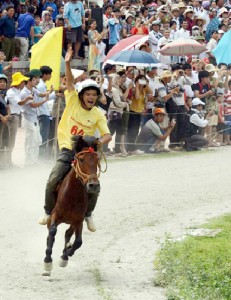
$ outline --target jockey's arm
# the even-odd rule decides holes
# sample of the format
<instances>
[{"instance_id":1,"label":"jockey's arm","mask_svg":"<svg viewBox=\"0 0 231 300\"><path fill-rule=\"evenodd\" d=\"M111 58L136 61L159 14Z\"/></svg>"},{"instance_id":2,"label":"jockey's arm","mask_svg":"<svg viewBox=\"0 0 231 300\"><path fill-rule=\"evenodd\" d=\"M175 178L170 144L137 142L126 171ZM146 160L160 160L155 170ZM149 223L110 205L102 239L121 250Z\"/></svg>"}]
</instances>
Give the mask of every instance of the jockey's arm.
<instances>
[{"instance_id":1,"label":"jockey's arm","mask_svg":"<svg viewBox=\"0 0 231 300\"><path fill-rule=\"evenodd\" d=\"M71 48L67 51L65 58L66 68L65 72L66 80L66 85L68 92L71 92L75 90L74 82L74 78L71 71L71 67L70 62L71 64L72 54L73 52Z\"/></svg>"},{"instance_id":2,"label":"jockey's arm","mask_svg":"<svg viewBox=\"0 0 231 300\"><path fill-rule=\"evenodd\" d=\"M109 143L112 139L111 135L112 134L108 133L104 135L99 139L99 141L101 144L105 144Z\"/></svg>"}]
</instances>

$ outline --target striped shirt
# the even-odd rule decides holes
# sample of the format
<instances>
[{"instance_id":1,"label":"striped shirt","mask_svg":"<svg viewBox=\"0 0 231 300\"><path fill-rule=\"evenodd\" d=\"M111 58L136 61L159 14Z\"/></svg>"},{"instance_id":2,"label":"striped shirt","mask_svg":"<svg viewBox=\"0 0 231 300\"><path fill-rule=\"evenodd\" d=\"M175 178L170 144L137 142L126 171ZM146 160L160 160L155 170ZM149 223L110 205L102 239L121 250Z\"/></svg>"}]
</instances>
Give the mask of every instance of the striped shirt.
<instances>
[{"instance_id":1,"label":"striped shirt","mask_svg":"<svg viewBox=\"0 0 231 300\"><path fill-rule=\"evenodd\" d=\"M231 115L231 92L229 89L227 93L226 91L224 94L224 115Z\"/></svg>"}]
</instances>

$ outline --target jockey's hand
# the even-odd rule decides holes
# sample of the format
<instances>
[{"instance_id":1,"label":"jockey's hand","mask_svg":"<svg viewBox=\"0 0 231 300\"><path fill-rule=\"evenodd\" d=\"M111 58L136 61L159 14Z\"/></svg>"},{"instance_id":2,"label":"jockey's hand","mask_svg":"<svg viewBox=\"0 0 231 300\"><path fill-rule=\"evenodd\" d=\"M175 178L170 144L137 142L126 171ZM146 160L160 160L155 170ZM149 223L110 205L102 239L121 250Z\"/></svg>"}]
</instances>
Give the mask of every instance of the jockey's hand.
<instances>
[{"instance_id":1,"label":"jockey's hand","mask_svg":"<svg viewBox=\"0 0 231 300\"><path fill-rule=\"evenodd\" d=\"M95 143L96 143L98 149L101 148L102 144L101 140L102 139L98 138Z\"/></svg>"},{"instance_id":2,"label":"jockey's hand","mask_svg":"<svg viewBox=\"0 0 231 300\"><path fill-rule=\"evenodd\" d=\"M72 48L70 47L67 51L65 57L65 62L70 62L72 58L73 52Z\"/></svg>"}]
</instances>

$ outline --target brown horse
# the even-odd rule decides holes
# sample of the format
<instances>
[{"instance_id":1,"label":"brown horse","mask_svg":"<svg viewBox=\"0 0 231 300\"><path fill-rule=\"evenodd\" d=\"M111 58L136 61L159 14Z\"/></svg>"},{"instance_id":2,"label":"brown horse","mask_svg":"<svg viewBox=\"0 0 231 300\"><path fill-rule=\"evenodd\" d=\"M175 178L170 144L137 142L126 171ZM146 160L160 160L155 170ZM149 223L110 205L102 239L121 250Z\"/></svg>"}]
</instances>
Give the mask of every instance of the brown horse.
<instances>
[{"instance_id":1,"label":"brown horse","mask_svg":"<svg viewBox=\"0 0 231 300\"><path fill-rule=\"evenodd\" d=\"M89 194L98 194L100 190L100 186L98 178L101 170L99 157L97 151L98 143L96 137L84 136L86 137L76 136L73 139L75 155L71 170L66 176L58 188L58 194L55 207L52 212L50 220L48 222L48 228L49 232L47 240L46 256L44 260L44 268L47 272L42 275L50 275L50 271L52 270L52 250L58 225L62 223L70 224L70 225L65 234L65 244L62 257L60 261L59 266L63 267L67 266L68 261L68 257L73 255L76 250L82 246L82 231L84 218L88 207ZM72 245L70 243L70 239L75 232L75 239Z\"/></svg>"}]
</instances>

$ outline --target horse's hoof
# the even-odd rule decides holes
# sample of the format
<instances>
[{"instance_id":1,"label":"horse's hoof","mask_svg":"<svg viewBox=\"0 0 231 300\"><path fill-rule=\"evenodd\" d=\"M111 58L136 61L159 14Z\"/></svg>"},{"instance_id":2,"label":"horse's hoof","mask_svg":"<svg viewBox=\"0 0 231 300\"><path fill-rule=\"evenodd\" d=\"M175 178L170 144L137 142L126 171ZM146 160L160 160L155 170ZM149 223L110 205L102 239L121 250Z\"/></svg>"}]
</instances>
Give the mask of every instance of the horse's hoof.
<instances>
[{"instance_id":1,"label":"horse's hoof","mask_svg":"<svg viewBox=\"0 0 231 300\"><path fill-rule=\"evenodd\" d=\"M61 258L59 262L59 267L63 267L63 268L67 266L68 264L68 260L65 260Z\"/></svg>"},{"instance_id":2,"label":"horse's hoof","mask_svg":"<svg viewBox=\"0 0 231 300\"><path fill-rule=\"evenodd\" d=\"M51 271L47 271L43 273L42 272L42 276L50 276L51 275Z\"/></svg>"},{"instance_id":3,"label":"horse's hoof","mask_svg":"<svg viewBox=\"0 0 231 300\"><path fill-rule=\"evenodd\" d=\"M50 272L51 271L53 266L52 267L52 262L48 263L44 262L44 270Z\"/></svg>"},{"instance_id":4,"label":"horse's hoof","mask_svg":"<svg viewBox=\"0 0 231 300\"><path fill-rule=\"evenodd\" d=\"M74 254L74 250L73 252L72 248L68 249L67 250L67 254L69 257L73 255Z\"/></svg>"}]
</instances>

